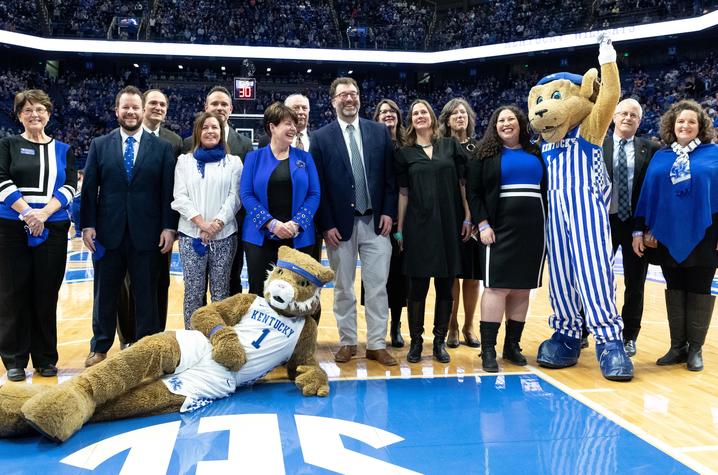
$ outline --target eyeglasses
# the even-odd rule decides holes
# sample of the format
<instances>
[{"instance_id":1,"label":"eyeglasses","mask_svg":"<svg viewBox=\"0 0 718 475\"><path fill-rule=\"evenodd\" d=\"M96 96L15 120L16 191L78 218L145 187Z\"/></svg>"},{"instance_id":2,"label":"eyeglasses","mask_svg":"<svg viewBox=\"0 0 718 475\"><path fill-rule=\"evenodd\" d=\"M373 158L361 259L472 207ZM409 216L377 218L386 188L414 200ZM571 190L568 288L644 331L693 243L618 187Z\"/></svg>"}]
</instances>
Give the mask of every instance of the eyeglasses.
<instances>
[{"instance_id":1,"label":"eyeglasses","mask_svg":"<svg viewBox=\"0 0 718 475\"><path fill-rule=\"evenodd\" d=\"M29 116L35 113L38 115L43 115L47 113L47 109L44 107L38 107L32 108L28 107L23 109L22 108L21 113L24 115Z\"/></svg>"},{"instance_id":2,"label":"eyeglasses","mask_svg":"<svg viewBox=\"0 0 718 475\"><path fill-rule=\"evenodd\" d=\"M636 120L637 120L641 117L637 114L632 112L621 111L623 112L619 112L615 113L622 118L626 118L627 117Z\"/></svg>"},{"instance_id":3,"label":"eyeglasses","mask_svg":"<svg viewBox=\"0 0 718 475\"><path fill-rule=\"evenodd\" d=\"M341 100L345 100L349 98L353 100L357 99L359 95L358 92L350 91L352 92L346 91L345 92L339 93L334 96L334 98L340 98Z\"/></svg>"},{"instance_id":4,"label":"eyeglasses","mask_svg":"<svg viewBox=\"0 0 718 475\"><path fill-rule=\"evenodd\" d=\"M395 115L398 113L392 109L385 109L379 111L379 115L384 115L391 114Z\"/></svg>"}]
</instances>

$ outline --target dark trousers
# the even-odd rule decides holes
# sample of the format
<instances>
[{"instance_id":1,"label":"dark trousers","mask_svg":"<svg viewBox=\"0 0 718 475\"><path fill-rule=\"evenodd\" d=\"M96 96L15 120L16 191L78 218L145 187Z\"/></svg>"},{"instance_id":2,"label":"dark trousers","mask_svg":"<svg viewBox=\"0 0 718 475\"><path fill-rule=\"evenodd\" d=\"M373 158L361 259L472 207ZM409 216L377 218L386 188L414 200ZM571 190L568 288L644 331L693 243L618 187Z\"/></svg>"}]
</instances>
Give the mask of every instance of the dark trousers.
<instances>
[{"instance_id":1,"label":"dark trousers","mask_svg":"<svg viewBox=\"0 0 718 475\"><path fill-rule=\"evenodd\" d=\"M134 311L135 307L132 285L129 273L127 273L120 291L117 315L117 333L121 344L133 343L138 340L135 335L135 329L136 323ZM158 314L160 327L159 331L163 331L166 327L168 303L168 295L170 283L170 266L172 253L160 254L160 266L158 278L157 296Z\"/></svg>"},{"instance_id":2,"label":"dark trousers","mask_svg":"<svg viewBox=\"0 0 718 475\"><path fill-rule=\"evenodd\" d=\"M716 271L715 267L677 267L661 266L661 268L669 290L682 290L686 292L697 294L710 295L712 282Z\"/></svg>"},{"instance_id":3,"label":"dark trousers","mask_svg":"<svg viewBox=\"0 0 718 475\"><path fill-rule=\"evenodd\" d=\"M428 293L430 278L428 277L410 277L409 284L409 300L424 302ZM434 278L434 285L436 296L436 301L449 300L453 300L452 291L453 283L455 279L453 277L449 278Z\"/></svg>"},{"instance_id":4,"label":"dark trousers","mask_svg":"<svg viewBox=\"0 0 718 475\"><path fill-rule=\"evenodd\" d=\"M44 223L49 232L48 239L38 247L30 248L27 243L27 235L24 229L24 223L19 221L0 219L0 356L7 369L21 369L26 367L31 355L34 367L42 367L56 364L58 359L57 342L56 311L59 291L64 277L67 255L67 235L70 221Z\"/></svg>"},{"instance_id":5,"label":"dark trousers","mask_svg":"<svg viewBox=\"0 0 718 475\"><path fill-rule=\"evenodd\" d=\"M264 282L267 278L267 274L272 264L277 262L279 246L286 245L291 246L291 240L272 240L266 239L263 246L258 246L245 242L243 243L247 262L249 286L249 292L256 295L263 296L264 290ZM311 255L313 246L308 246L297 250L306 254Z\"/></svg>"},{"instance_id":6,"label":"dark trousers","mask_svg":"<svg viewBox=\"0 0 718 475\"><path fill-rule=\"evenodd\" d=\"M644 288L648 265L647 258L637 257L632 248L632 219L622 223L615 214L610 214L610 221L613 250L614 255L620 245L622 249L625 288L624 295L624 302L621 314L624 324L624 340L636 340L640 331L644 302Z\"/></svg>"},{"instance_id":7,"label":"dark trousers","mask_svg":"<svg viewBox=\"0 0 718 475\"><path fill-rule=\"evenodd\" d=\"M244 219L246 213L242 207L236 216L238 230L237 234L239 241L232 265L232 269L230 275L230 295L234 295L242 292L242 284L241 275L244 264L244 255L242 243L242 227ZM205 305L206 303L206 291L205 293ZM210 282L208 278L206 282Z\"/></svg>"},{"instance_id":8,"label":"dark trousers","mask_svg":"<svg viewBox=\"0 0 718 475\"><path fill-rule=\"evenodd\" d=\"M134 249L128 233L125 233L119 247L111 250L107 249L102 259L94 261L95 275L94 280L93 325L93 336L91 342L91 351L106 353L113 344L118 310L119 295L124 284L125 276L129 273L134 301L134 335L137 340L160 331L160 323L157 302L157 290L161 256L158 249L145 251Z\"/></svg>"}]
</instances>

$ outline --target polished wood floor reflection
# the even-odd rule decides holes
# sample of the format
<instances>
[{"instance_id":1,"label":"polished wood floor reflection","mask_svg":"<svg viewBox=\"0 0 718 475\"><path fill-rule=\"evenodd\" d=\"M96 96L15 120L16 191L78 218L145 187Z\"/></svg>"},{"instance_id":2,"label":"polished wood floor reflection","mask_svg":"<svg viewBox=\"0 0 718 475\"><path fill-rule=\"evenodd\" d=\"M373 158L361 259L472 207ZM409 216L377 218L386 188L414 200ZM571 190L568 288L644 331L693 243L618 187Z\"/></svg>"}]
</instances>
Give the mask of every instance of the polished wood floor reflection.
<instances>
[{"instance_id":1,"label":"polished wood floor reflection","mask_svg":"<svg viewBox=\"0 0 718 475\"><path fill-rule=\"evenodd\" d=\"M669 342L662 283L647 282L643 327L638 344L638 353L634 360L636 378L630 383L612 383L602 378L598 369L592 342L576 367L560 370L544 370L536 365L535 357L538 344L551 334L546 322L550 309L547 286L532 293L527 324L522 344L530 366L521 368L500 362L501 370L508 373L533 372L702 473L718 472L718 327L718 321L714 318L704 350L705 371L697 373L688 372L684 365L672 367L657 367L654 361L668 349ZM401 365L388 368L364 358L365 327L362 306L359 315L359 331L360 345L357 357L345 364L335 364L332 353L337 349L338 336L332 311L332 289L325 289L322 296L323 309L320 327L318 359L332 379L343 379L482 374L479 351L463 346L449 351L453 360L448 364L439 364L431 359L431 326L433 311L433 294L428 298L424 357L418 364L408 364L405 359L407 348L392 350ZM10 384L54 384L81 371L89 346L91 331L92 282L82 279L82 272L90 264L81 260L69 262L68 269L77 270L80 276L62 286L58 311L59 353L60 377L46 378L32 375L29 369L27 382ZM182 278L173 275L170 290L168 329L182 328ZM619 309L622 302L623 279L617 278ZM284 370L276 370L267 377L271 379L285 378ZM402 329L407 343L409 336L404 313ZM79 240L72 240L72 250L80 250ZM503 328L499 338L499 355L503 338ZM478 314L475 331L478 336ZM463 322L463 309L458 319ZM3 374L0 384L6 384ZM111 351L118 351L117 343Z\"/></svg>"}]
</instances>

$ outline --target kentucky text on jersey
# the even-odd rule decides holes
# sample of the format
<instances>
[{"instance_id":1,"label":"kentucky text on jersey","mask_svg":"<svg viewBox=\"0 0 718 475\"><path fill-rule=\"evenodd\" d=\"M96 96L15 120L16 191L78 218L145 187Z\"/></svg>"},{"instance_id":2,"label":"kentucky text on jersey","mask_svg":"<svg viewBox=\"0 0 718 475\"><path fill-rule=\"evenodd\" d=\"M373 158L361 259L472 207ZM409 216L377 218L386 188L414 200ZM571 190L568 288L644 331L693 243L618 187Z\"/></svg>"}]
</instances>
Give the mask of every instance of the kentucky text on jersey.
<instances>
[{"instance_id":1,"label":"kentucky text on jersey","mask_svg":"<svg viewBox=\"0 0 718 475\"><path fill-rule=\"evenodd\" d=\"M566 138L553 143L544 142L541 148L543 154L549 151L553 150L557 148L567 148L573 146L578 138L572 137L574 138Z\"/></svg>"},{"instance_id":2,"label":"kentucky text on jersey","mask_svg":"<svg viewBox=\"0 0 718 475\"><path fill-rule=\"evenodd\" d=\"M250 317L252 319L266 324L271 328L273 328L283 334L288 338L289 338L293 335L295 331L285 324L279 320L272 316L264 313L257 309L254 309Z\"/></svg>"}]
</instances>

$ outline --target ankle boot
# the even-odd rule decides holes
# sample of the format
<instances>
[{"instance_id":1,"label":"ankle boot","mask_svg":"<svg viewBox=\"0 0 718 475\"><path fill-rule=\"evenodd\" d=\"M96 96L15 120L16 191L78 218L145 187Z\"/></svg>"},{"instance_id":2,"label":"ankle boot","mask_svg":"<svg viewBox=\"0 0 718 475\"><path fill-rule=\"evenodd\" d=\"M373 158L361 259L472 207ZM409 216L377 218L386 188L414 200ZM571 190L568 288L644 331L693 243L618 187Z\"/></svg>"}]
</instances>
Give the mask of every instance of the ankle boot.
<instances>
[{"instance_id":1,"label":"ankle boot","mask_svg":"<svg viewBox=\"0 0 718 475\"><path fill-rule=\"evenodd\" d=\"M500 322L492 322L480 321L480 336L482 344L482 350L481 354L483 370L487 372L498 372L499 368L496 359L496 355L495 346L498 333L500 326Z\"/></svg>"},{"instance_id":2,"label":"ankle boot","mask_svg":"<svg viewBox=\"0 0 718 475\"><path fill-rule=\"evenodd\" d=\"M396 309L391 309L391 317L390 330L391 346L395 348L400 348L404 347L405 343L403 338L401 334L401 322L400 317L402 308L400 307Z\"/></svg>"},{"instance_id":3,"label":"ankle boot","mask_svg":"<svg viewBox=\"0 0 718 475\"><path fill-rule=\"evenodd\" d=\"M446 350L444 342L447 334L453 304L453 300L437 300L435 303L435 310L433 334L434 335L433 348L433 355L436 360L442 363L450 363L450 356Z\"/></svg>"},{"instance_id":4,"label":"ankle boot","mask_svg":"<svg viewBox=\"0 0 718 475\"><path fill-rule=\"evenodd\" d=\"M702 348L709 328L715 301L715 296L707 294L696 294L686 292L686 325L688 345L687 368L691 371L703 371Z\"/></svg>"},{"instance_id":5,"label":"ankle boot","mask_svg":"<svg viewBox=\"0 0 718 475\"><path fill-rule=\"evenodd\" d=\"M521 366L527 365L527 359L521 354L520 342L525 323L525 322L510 320L506 320L506 330L502 356L504 360L506 360L516 365Z\"/></svg>"},{"instance_id":6,"label":"ankle boot","mask_svg":"<svg viewBox=\"0 0 718 475\"><path fill-rule=\"evenodd\" d=\"M415 301L409 300L407 308L408 312L408 318L411 341L409 352L407 354L407 362L414 363L420 361L423 344L424 318L425 308L425 301Z\"/></svg>"},{"instance_id":7,"label":"ankle boot","mask_svg":"<svg viewBox=\"0 0 718 475\"><path fill-rule=\"evenodd\" d=\"M673 365L686 362L687 358L686 314L686 293L682 290L672 290L666 289L665 296L668 318L671 346L667 353L656 361L656 365Z\"/></svg>"}]
</instances>

